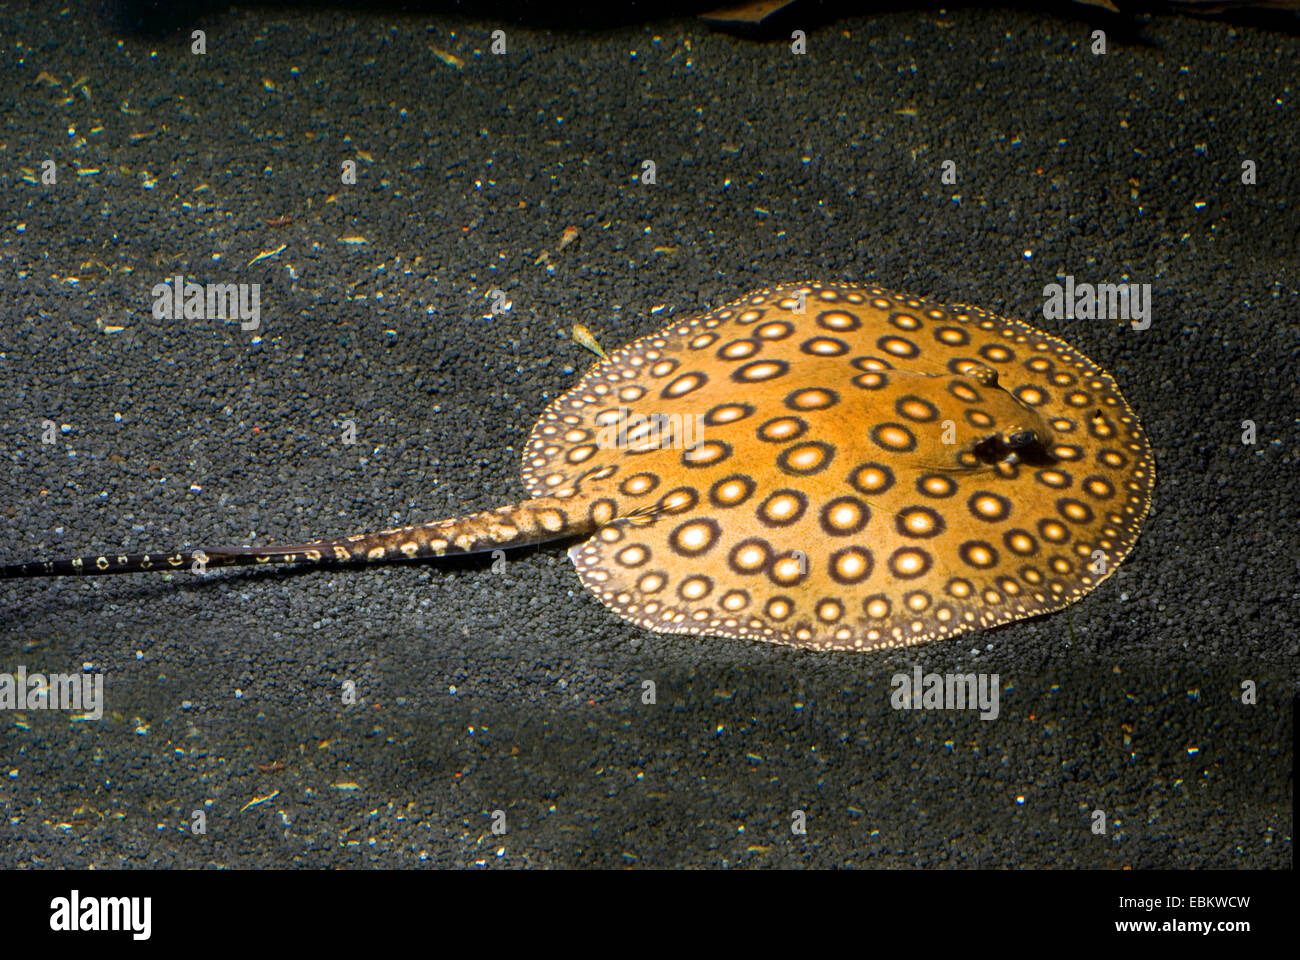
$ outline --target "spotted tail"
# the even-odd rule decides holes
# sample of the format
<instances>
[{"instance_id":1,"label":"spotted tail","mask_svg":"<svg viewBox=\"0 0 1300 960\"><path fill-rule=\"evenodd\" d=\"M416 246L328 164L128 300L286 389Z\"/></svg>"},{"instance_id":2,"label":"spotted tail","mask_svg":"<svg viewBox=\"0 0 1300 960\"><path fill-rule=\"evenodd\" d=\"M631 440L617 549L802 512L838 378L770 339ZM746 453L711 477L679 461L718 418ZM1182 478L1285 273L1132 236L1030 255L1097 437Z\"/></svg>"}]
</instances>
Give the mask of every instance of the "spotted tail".
<instances>
[{"instance_id":1,"label":"spotted tail","mask_svg":"<svg viewBox=\"0 0 1300 960\"><path fill-rule=\"evenodd\" d=\"M223 567L281 564L316 566L381 563L505 549L591 533L596 527L591 519L571 520L565 508L572 509L573 503L549 499L534 499L521 504L422 525L293 545L199 549L162 554L113 554L0 566L0 579L54 576L101 575L184 570L200 572Z\"/></svg>"}]
</instances>

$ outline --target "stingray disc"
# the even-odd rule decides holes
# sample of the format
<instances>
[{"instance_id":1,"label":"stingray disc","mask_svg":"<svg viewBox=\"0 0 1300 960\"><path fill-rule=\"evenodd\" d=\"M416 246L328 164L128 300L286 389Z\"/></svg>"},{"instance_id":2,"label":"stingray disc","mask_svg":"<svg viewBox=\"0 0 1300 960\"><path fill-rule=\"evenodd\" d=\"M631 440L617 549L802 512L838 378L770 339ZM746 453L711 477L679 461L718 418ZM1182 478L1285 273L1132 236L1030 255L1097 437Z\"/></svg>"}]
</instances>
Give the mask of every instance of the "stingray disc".
<instances>
[{"instance_id":1,"label":"stingray disc","mask_svg":"<svg viewBox=\"0 0 1300 960\"><path fill-rule=\"evenodd\" d=\"M531 494L567 499L598 526L594 537L569 551L583 583L610 609L649 630L748 638L820 649L872 649L925 642L1057 610L1097 587L1132 549L1149 507L1155 467L1149 442L1110 374L1066 343L1026 324L963 306L945 306L878 288L811 283L767 289L619 348L549 406L532 432L522 472Z\"/></svg>"}]
</instances>

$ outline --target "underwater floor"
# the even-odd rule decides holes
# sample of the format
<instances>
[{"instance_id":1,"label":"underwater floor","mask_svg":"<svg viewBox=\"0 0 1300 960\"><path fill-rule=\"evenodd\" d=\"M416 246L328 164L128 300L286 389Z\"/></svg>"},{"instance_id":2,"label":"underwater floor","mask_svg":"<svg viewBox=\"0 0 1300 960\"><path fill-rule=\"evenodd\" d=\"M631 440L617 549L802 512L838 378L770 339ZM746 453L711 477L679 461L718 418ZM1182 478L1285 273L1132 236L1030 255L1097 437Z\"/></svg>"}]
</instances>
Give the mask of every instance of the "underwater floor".
<instances>
[{"instance_id":1,"label":"underwater floor","mask_svg":"<svg viewBox=\"0 0 1300 960\"><path fill-rule=\"evenodd\" d=\"M1295 141L1298 36L1243 24L1160 16L1095 56L1088 9L907 11L807 25L804 56L786 40L740 39L688 19L571 32L418 13L224 9L202 19L207 53L193 54L188 27L161 39L110 32L94 13L52 7L2 11L7 121L0 137L4 321L0 326L0 560L304 539L429 521L521 500L519 457L535 419L594 359L569 334L581 322L609 349L778 280L851 280L974 305L1050 330L1110 370L1147 430L1158 464L1153 509L1134 552L1112 578L1064 612L884 654L817 653L739 640L653 634L618 619L583 589L561 544L435 563L348 570L5 581L0 586L0 671L102 674L103 717L7 708L0 717L0 866L438 866L1289 867L1297 636L1300 295ZM1043 317L1043 287L1065 278L1151 284L1150 324ZM155 318L153 288L173 277L260 285L257 330L233 320ZM999 690L996 720L970 710L894 710L894 677L978 673Z\"/></svg>"}]
</instances>

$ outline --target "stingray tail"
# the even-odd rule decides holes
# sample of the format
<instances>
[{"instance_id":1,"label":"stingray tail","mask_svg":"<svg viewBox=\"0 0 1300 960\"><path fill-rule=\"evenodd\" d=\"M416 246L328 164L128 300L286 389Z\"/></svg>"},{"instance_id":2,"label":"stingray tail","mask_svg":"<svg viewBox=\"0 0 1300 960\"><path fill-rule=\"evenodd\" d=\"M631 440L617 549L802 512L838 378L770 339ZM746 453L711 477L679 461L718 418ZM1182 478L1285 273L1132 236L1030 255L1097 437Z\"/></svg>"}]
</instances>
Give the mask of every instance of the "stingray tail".
<instances>
[{"instance_id":1,"label":"stingray tail","mask_svg":"<svg viewBox=\"0 0 1300 960\"><path fill-rule=\"evenodd\" d=\"M83 576L187 570L198 573L224 567L284 564L315 566L383 563L512 548L591 533L597 524L589 518L571 518L572 502L543 497L515 505L422 525L291 545L204 548L161 554L113 554L38 561L0 566L0 579L54 576Z\"/></svg>"}]
</instances>

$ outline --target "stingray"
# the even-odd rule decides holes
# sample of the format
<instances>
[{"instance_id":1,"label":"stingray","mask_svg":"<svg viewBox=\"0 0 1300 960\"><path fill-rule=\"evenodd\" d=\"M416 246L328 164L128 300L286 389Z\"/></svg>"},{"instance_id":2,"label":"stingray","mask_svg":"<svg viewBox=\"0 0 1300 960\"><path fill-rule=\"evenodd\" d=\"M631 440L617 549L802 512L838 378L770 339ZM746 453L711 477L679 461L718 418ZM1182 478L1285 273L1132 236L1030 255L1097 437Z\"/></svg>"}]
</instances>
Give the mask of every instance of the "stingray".
<instances>
[{"instance_id":1,"label":"stingray","mask_svg":"<svg viewBox=\"0 0 1300 960\"><path fill-rule=\"evenodd\" d=\"M918 644L1061 609L1099 586L1131 551L1149 510L1154 477L1153 450L1111 375L1067 343L1024 323L966 306L946 306L884 289L815 282L767 288L614 350L547 407L533 429L523 457L522 480L531 498L522 503L422 525L289 545L207 548L163 554L113 554L3 566L0 578L105 574L269 564L364 564L465 554L582 537L568 551L583 584L606 608L650 631L745 638L821 650L866 650Z\"/></svg>"}]
</instances>

